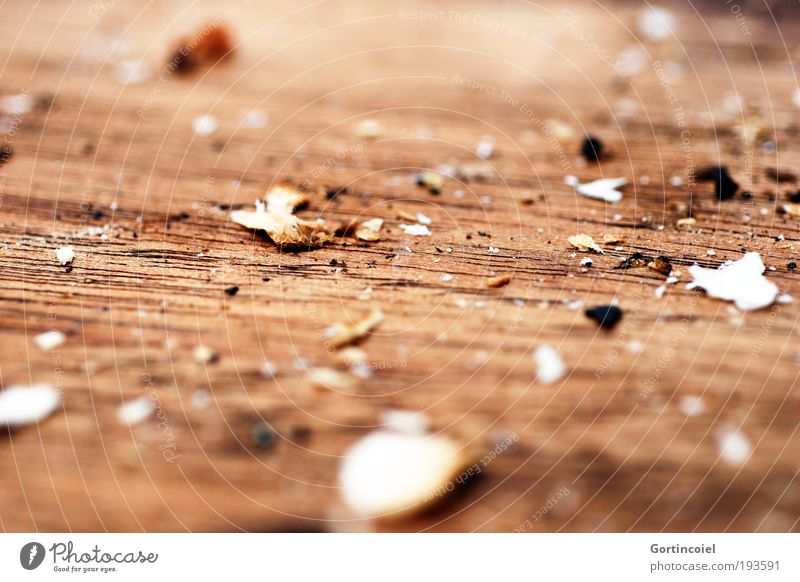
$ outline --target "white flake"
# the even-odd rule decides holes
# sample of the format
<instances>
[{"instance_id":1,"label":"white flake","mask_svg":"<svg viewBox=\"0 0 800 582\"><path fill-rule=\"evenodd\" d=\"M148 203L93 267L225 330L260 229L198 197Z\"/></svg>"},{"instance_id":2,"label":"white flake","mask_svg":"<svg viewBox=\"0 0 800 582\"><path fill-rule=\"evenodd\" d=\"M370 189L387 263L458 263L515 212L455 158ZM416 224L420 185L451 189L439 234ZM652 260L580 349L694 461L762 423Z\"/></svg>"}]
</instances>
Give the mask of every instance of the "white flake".
<instances>
[{"instance_id":1,"label":"white flake","mask_svg":"<svg viewBox=\"0 0 800 582\"><path fill-rule=\"evenodd\" d=\"M197 116L193 121L192 126L195 134L199 136L207 136L212 134L218 129L218 123L215 117L208 115Z\"/></svg>"},{"instance_id":2,"label":"white flake","mask_svg":"<svg viewBox=\"0 0 800 582\"><path fill-rule=\"evenodd\" d=\"M413 236L431 236L431 232L427 226L423 224L406 224L402 223L398 225L404 232L406 235Z\"/></svg>"},{"instance_id":3,"label":"white flake","mask_svg":"<svg viewBox=\"0 0 800 582\"><path fill-rule=\"evenodd\" d=\"M717 442L720 456L724 461L733 466L740 466L746 462L750 456L751 452L751 445L749 439L736 430L726 430L718 435Z\"/></svg>"},{"instance_id":4,"label":"white flake","mask_svg":"<svg viewBox=\"0 0 800 582\"><path fill-rule=\"evenodd\" d=\"M622 193L617 189L627 184L627 178L605 178L582 184L576 184L576 188L577 192L587 197L613 203L619 202L622 198Z\"/></svg>"},{"instance_id":5,"label":"white flake","mask_svg":"<svg viewBox=\"0 0 800 582\"><path fill-rule=\"evenodd\" d=\"M65 246L67 247L62 247L55 250L56 257L61 265L66 265L73 261L75 257L75 253L72 246Z\"/></svg>"},{"instance_id":6,"label":"white flake","mask_svg":"<svg viewBox=\"0 0 800 582\"><path fill-rule=\"evenodd\" d=\"M0 425L13 426L35 423L47 417L58 407L60 400L58 392L51 386L43 384L28 387L18 386L12 386L0 392Z\"/></svg>"},{"instance_id":7,"label":"white flake","mask_svg":"<svg viewBox=\"0 0 800 582\"><path fill-rule=\"evenodd\" d=\"M698 396L688 395L682 398L679 405L681 410L685 415L690 417L699 415L703 413L705 407L702 401Z\"/></svg>"},{"instance_id":8,"label":"white flake","mask_svg":"<svg viewBox=\"0 0 800 582\"><path fill-rule=\"evenodd\" d=\"M766 307L774 302L778 293L777 287L763 276L765 268L758 253L754 252L745 253L743 258L737 261L728 261L716 269L709 269L694 265L689 268L689 273L693 276L693 281L687 285L687 289L703 288L709 296L729 301L733 301L738 309L745 311L755 310Z\"/></svg>"},{"instance_id":9,"label":"white flake","mask_svg":"<svg viewBox=\"0 0 800 582\"><path fill-rule=\"evenodd\" d=\"M675 24L675 18L672 12L662 8L650 7L640 12L637 21L637 27L640 34L650 41L657 41L665 39L671 34Z\"/></svg>"},{"instance_id":10,"label":"white flake","mask_svg":"<svg viewBox=\"0 0 800 582\"><path fill-rule=\"evenodd\" d=\"M39 334L33 339L40 349L46 352L48 352L62 345L66 342L66 338L65 334L57 330L50 330Z\"/></svg>"},{"instance_id":11,"label":"white flake","mask_svg":"<svg viewBox=\"0 0 800 582\"><path fill-rule=\"evenodd\" d=\"M120 405L117 411L117 419L121 424L130 425L138 424L148 419L154 412L153 400L148 396L142 396Z\"/></svg>"},{"instance_id":12,"label":"white flake","mask_svg":"<svg viewBox=\"0 0 800 582\"><path fill-rule=\"evenodd\" d=\"M566 373L566 366L558 353L551 346L540 346L533 354L534 359L538 368L537 379L541 384L551 384L561 379Z\"/></svg>"},{"instance_id":13,"label":"white flake","mask_svg":"<svg viewBox=\"0 0 800 582\"><path fill-rule=\"evenodd\" d=\"M489 137L483 137L479 142L477 146L475 151L477 156L482 159L488 159L492 154L494 150L494 141Z\"/></svg>"},{"instance_id":14,"label":"white flake","mask_svg":"<svg viewBox=\"0 0 800 582\"><path fill-rule=\"evenodd\" d=\"M339 472L339 481L344 501L359 515L374 517L420 509L426 503L436 500L440 491L447 491L447 486L464 465L462 452L450 439L440 436L411 434L386 430L381 430L370 433L360 440L346 452Z\"/></svg>"}]
</instances>

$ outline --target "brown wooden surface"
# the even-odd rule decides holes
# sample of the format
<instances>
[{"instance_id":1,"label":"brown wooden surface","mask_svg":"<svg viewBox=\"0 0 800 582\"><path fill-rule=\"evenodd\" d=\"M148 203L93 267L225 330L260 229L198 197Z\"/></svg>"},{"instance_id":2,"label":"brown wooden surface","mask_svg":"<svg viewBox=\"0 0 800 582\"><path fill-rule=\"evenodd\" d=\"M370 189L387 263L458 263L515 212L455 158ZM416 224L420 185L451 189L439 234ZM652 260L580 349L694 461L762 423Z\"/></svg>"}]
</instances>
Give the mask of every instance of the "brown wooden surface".
<instances>
[{"instance_id":1,"label":"brown wooden surface","mask_svg":"<svg viewBox=\"0 0 800 582\"><path fill-rule=\"evenodd\" d=\"M7 137L16 154L2 169L0 276L0 375L3 385L50 382L63 391L63 411L0 440L0 530L147 530L405 530L466 531L797 530L800 509L797 303L744 314L685 286L691 263L714 266L759 250L781 292L800 295L789 261L798 260L798 220L774 212L796 183L776 184L764 176L765 167L799 170L794 60L799 55L794 14L746 5L747 36L729 10L676 5L676 37L640 44L635 27L636 5L568 4L581 19L570 29L555 3L444 3L433 8L458 11L421 21L389 2L239 3L226 12L215 2L4 2L0 22L0 95L28 92L38 102ZM425 410L435 428L482 452L509 433L520 440L486 467L477 481L433 512L386 524L352 521L338 499L336 479L340 455L389 408ZM308 181L312 187L348 188L335 202L317 195L303 216L345 221L357 216L386 218L383 241L360 247L351 237L310 253L281 253L269 242L231 223L220 205L251 204L273 180ZM302 365L339 365L323 346L322 331L336 321L360 316L374 306L383 309L387 320L362 345L378 369L350 395L312 388ZM173 75L163 67L176 39L219 16L232 28L239 43L233 60L188 76ZM449 181L439 197L415 186L410 176L420 168L480 163L472 151L485 134L496 140L486 181ZM753 198L717 203L709 183L687 186L686 173L721 160ZM120 402L148 393L148 377L162 405L166 424L122 427L114 417ZM576 197L563 175L633 179L618 206ZM649 269L615 270L620 260L635 251L669 255L683 275L660 301L653 294L665 277ZM569 377L554 386L537 385L531 352L542 343L556 347L570 368ZM620 235L586 273L564 239L579 232ZM615 297L626 312L622 325L604 333L567 303L607 304ZM719 460L717 436L733 426L752 442L754 454L739 468ZM620 80L601 57L639 45L650 59L638 74ZM576 156L583 133L600 135L612 153L600 166L580 166ZM115 65L124 58L145 59L152 72L143 84L123 86L115 79ZM396 210L421 211L433 218L431 238L404 236ZM248 433L261 416L283 436L273 450L259 450ZM44 354L32 338L51 326L70 335L64 347ZM553 117L571 126L576 136L558 145L537 122ZM214 136L194 136L192 119L210 112L221 124ZM70 242L78 253L71 273L55 262L53 249ZM374 142L358 136L358 121L379 118L385 130ZM263 130L241 126L241 115L252 108L269 113ZM685 395L701 396L706 411L689 418L678 407ZM198 343L217 349L220 361L205 366L191 355ZM537 521L533 516L563 486L571 493ZM488 290L484 281L494 273L515 275L509 287ZM679 229L674 224L686 215L691 189L696 227ZM210 390L214 401L204 410L191 405L197 390ZM266 358L279 366L273 382L258 373ZM106 239L73 233L108 225ZM159 447L172 442L178 459L167 463ZM656 59L671 76L667 88L656 77ZM760 132L750 142L742 138L741 124ZM681 143L680 110L685 117L688 145ZM737 92L745 104L743 114L730 106ZM242 288L234 298L222 293L231 284ZM457 78L486 84L472 91ZM638 355L628 348L632 340L645 344ZM763 145L774 132L779 151ZM594 35L587 45L575 31Z\"/></svg>"}]
</instances>

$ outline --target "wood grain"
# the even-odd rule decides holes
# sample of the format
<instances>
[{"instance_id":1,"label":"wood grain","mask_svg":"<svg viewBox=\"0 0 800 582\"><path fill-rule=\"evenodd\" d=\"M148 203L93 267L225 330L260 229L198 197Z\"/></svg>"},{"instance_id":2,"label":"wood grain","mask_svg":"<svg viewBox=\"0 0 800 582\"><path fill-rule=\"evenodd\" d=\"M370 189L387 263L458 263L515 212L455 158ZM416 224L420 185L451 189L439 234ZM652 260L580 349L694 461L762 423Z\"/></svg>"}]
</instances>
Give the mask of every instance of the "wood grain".
<instances>
[{"instance_id":1,"label":"wood grain","mask_svg":"<svg viewBox=\"0 0 800 582\"><path fill-rule=\"evenodd\" d=\"M238 3L226 10L213 2L126 2L6 2L0 22L1 96L27 92L35 102L30 112L3 120L15 155L1 168L0 379L4 385L50 382L63 393L63 409L42 424L15 431L0 439L0 528L5 531L315 531L370 530L431 531L797 531L800 511L797 302L745 314L686 286L689 264L713 266L758 250L782 293L797 294L798 220L776 212L797 182L776 183L763 175L766 168L797 169L798 151L794 13L747 9L748 36L727 9L675 7L676 35L659 42L639 42L635 7L626 3L565 5L579 20L567 20L560 4L441 2L425 19L388 2ZM389 407L424 411L434 427L484 455L509 434L519 441L483 467L478 479L429 513L385 524L355 520L340 503L335 481L340 457ZM349 238L310 252L287 253L227 220L230 205L249 205L277 180L305 184L315 195L303 217L340 220L385 218L382 241L366 245ZM340 365L324 346L323 331L334 322L359 317L375 306L384 310L386 321L362 344L376 369L351 395L314 389L304 368ZM177 38L220 17L239 39L234 58L182 77L164 67ZM623 176L631 181L617 206L579 197L562 181L567 173L586 179ZM752 196L719 203L709 183L690 183L691 172L720 161ZM413 173L443 164L481 166L483 179L449 180L438 197L413 184ZM542 344L555 346L570 368L568 378L550 387L536 383L532 351ZM682 279L656 300L664 276L648 268L616 269L622 259L636 252L670 256ZM122 427L114 416L121 402L147 393L157 396L162 416L138 426ZM587 271L565 238L579 232L620 237ZM719 434L737 429L754 447L748 462L734 467L719 458ZM573 302L602 306L614 299L626 313L615 331L600 331ZM633 46L644 52L643 69L623 79L603 60ZM408 237L398 227L398 209L430 215L432 237ZM610 152L600 165L582 165L576 154L586 133L601 137ZM119 62L143 59L150 71L145 81L124 86L117 79ZM259 449L249 432L263 418L281 435L274 448ZM65 346L44 354L32 340L51 327L69 334ZM206 113L217 117L220 129L207 138L193 134L192 119ZM358 136L358 122L378 118L385 131L374 141ZM77 255L70 273L55 261L54 249L70 242ZM560 142L545 127L550 118L571 126L575 136ZM495 154L484 163L473 152L482 135L495 139ZM241 115L256 108L270 115L265 128L246 127ZM679 408L684 396L700 396L705 411L690 418ZM217 363L197 363L192 352L199 343L217 350ZM514 275L507 287L487 289L486 280L496 274ZM259 373L266 359L278 367L274 381ZM211 394L207 408L192 404L199 390ZM698 222L691 229L674 225L690 213ZM334 201L316 190L346 188ZM567 494L543 511L560 489Z\"/></svg>"}]
</instances>

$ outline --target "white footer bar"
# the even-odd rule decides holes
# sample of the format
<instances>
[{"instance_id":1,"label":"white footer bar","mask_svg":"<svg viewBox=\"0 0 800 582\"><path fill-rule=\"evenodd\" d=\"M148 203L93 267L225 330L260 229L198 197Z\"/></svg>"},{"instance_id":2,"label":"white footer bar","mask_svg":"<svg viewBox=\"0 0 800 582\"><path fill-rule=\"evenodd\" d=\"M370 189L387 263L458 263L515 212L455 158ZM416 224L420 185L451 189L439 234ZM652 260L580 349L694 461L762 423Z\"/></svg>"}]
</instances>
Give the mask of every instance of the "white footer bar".
<instances>
[{"instance_id":1,"label":"white footer bar","mask_svg":"<svg viewBox=\"0 0 800 582\"><path fill-rule=\"evenodd\" d=\"M0 580L51 580L81 579L131 581L178 579L169 577L196 575L207 581L211 576L230 577L222 580L293 580L402 581L447 580L487 582L494 579L656 581L683 580L739 580L800 581L800 535L789 534L1 534L0 539Z\"/></svg>"}]
</instances>

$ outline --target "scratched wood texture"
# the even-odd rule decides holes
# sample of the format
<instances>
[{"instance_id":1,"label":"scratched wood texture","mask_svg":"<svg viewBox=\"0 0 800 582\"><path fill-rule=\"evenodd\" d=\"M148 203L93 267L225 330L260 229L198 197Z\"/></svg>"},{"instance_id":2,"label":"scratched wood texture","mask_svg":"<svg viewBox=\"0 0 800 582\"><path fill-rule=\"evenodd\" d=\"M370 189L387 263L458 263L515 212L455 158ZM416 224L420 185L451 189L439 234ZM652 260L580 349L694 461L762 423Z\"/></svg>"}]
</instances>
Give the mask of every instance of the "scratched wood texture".
<instances>
[{"instance_id":1,"label":"scratched wood texture","mask_svg":"<svg viewBox=\"0 0 800 582\"><path fill-rule=\"evenodd\" d=\"M190 2L3 2L0 23L0 95L29 94L34 103L29 113L2 117L5 139L15 153L1 171L0 378L2 385L51 383L63 392L63 408L43 422L0 438L0 529L55 531L797 531L800 502L798 302L744 314L686 287L688 265L715 266L758 250L782 292L797 295L798 220L775 211L799 184L770 180L764 169L799 170L795 59L799 54L796 9L747 3L740 19L724 8L675 3L675 34L656 42L640 38L634 3L446 3L400 8L394 3ZM435 430L451 436L480 457L509 435L519 441L482 467L478 478L427 513L379 524L353 518L339 500L336 478L341 455L391 408L424 411ZM229 205L250 205L273 181L305 182L314 195L305 217L386 219L382 241L363 246L350 237L311 252L286 253L227 220ZM359 317L375 306L384 310L386 321L361 344L376 369L349 394L313 387L304 368L340 364L323 346L323 329L335 322ZM183 76L164 68L177 39L216 19L230 27L238 41L234 58ZM617 205L578 197L563 181L568 173L586 179L623 176L632 181ZM710 183L691 183L690 172L720 161L752 196L718 203ZM614 269L635 251L670 255L682 279L657 300L664 276L648 268ZM443 165L478 167L483 176L449 180L437 196L413 184L414 172ZM564 380L548 387L535 382L534 348L555 346L570 369ZM158 398L161 415L132 428L115 420L119 403L148 393ZM579 232L620 237L586 270L565 238ZM623 322L612 332L599 331L574 303L607 304L616 299L625 311ZM719 436L733 429L749 440L753 454L739 467L719 459ZM398 209L430 215L432 237L410 237L398 228ZM601 137L609 153L600 165L581 164L577 151L586 132ZM120 61L142 59L150 70L139 84L120 84ZM53 327L69 335L66 344L48 354L36 347L34 335ZM622 78L611 60L633 47L644 59L638 72ZM279 434L273 448L259 448L249 433L262 418ZM220 122L213 136L195 136L191 121L208 113ZM77 255L70 273L56 262L53 250L69 242ZM494 155L484 163L473 153L483 135L494 138ZM375 140L360 136L358 123L377 118L384 129ZM688 417L679 406L686 395L702 398L703 413ZM199 343L217 350L218 362L201 364L192 355ZM490 290L484 282L494 274L513 274L510 286ZM241 122L251 109L269 114L263 129ZM547 129L552 118L572 128L573 137ZM259 373L267 359L278 367L273 381ZM332 201L316 189L348 189ZM690 211L696 226L675 227Z\"/></svg>"}]
</instances>

